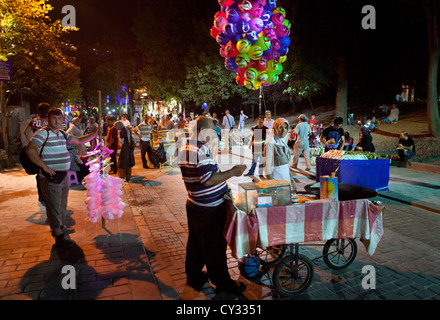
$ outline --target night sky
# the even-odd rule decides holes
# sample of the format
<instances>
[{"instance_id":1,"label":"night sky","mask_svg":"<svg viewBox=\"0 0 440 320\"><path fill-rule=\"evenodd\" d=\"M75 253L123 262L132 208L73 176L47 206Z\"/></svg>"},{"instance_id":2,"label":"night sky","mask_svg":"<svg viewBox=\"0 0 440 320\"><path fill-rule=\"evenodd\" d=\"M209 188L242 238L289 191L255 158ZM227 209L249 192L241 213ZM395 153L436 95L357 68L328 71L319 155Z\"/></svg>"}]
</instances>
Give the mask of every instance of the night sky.
<instances>
[{"instance_id":1,"label":"night sky","mask_svg":"<svg viewBox=\"0 0 440 320\"><path fill-rule=\"evenodd\" d=\"M361 0L353 2L358 5L356 12L350 12L348 18L352 24L348 27L359 29L359 34L364 40L360 45L364 56L358 58L359 70L363 75L364 81L372 87L388 85L389 90L398 90L403 82L411 85L415 81L422 96L426 86L427 51L426 18L422 6L417 7L413 10L401 10L399 6L400 0L372 1ZM80 31L72 33L70 40L76 44L85 43L93 44L111 36L115 32L119 32L127 36L127 41L131 43L135 41L130 29L141 8L149 5L153 9L158 2L147 0L128 0L120 1L98 0L50 0L49 3L55 8L51 13L51 18L62 18L61 9L66 4L72 5L76 8L77 22ZM377 29L365 31L360 27L363 16L359 8L367 4L373 4L377 11ZM213 2L206 7L213 8L202 15L212 24L214 14L220 9L217 0L192 0L192 2ZM161 12L157 17L164 23L174 23L174 21L167 21L167 12ZM175 1L175 6L184 6L186 1ZM277 2L282 6L287 0ZM292 29L296 26L292 23Z\"/></svg>"}]
</instances>

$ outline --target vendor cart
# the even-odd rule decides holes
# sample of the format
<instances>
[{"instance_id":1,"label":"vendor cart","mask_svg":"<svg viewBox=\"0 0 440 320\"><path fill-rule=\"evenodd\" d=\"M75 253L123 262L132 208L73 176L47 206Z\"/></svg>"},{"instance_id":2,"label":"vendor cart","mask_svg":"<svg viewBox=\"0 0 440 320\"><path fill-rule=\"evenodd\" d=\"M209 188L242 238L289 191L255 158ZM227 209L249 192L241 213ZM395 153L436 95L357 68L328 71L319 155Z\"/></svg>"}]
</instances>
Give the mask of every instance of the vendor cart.
<instances>
[{"instance_id":1,"label":"vendor cart","mask_svg":"<svg viewBox=\"0 0 440 320\"><path fill-rule=\"evenodd\" d=\"M300 247L310 245L314 242L323 242L323 260L332 269L341 270L347 267L355 260L357 252L356 237L364 244L369 254L373 255L383 235L382 218L383 205L365 199L350 199L346 192L349 188L341 184L340 194L345 201L328 201L318 200L307 203L284 206L256 208L249 215L239 210L231 210L228 214L228 219L225 231L225 237L231 249L233 256L237 258L258 253L264 269L273 268L272 284L280 295L288 297L304 292L312 282L314 274L314 268L313 261L306 256L300 253ZM371 190L365 190L360 196L373 197L378 194ZM313 192L313 187L308 189Z\"/></svg>"}]
</instances>

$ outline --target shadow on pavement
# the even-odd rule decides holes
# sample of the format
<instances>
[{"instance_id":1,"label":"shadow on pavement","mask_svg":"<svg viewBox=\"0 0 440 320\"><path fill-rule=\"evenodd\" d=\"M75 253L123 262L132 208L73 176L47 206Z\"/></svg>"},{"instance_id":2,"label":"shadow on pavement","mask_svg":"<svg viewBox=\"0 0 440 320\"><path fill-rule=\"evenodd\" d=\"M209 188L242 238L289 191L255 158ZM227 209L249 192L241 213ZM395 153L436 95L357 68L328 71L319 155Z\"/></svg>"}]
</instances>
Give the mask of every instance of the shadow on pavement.
<instances>
[{"instance_id":1,"label":"shadow on pavement","mask_svg":"<svg viewBox=\"0 0 440 320\"><path fill-rule=\"evenodd\" d=\"M94 300L101 297L104 290L113 286L123 279L130 281L142 281L153 285L155 291L157 285L166 288L165 292L174 298L178 295L173 288L168 287L162 283L156 283L157 279L152 274L143 248L136 235L125 233L117 233L119 234L101 235L94 238L96 247L104 253L104 260L108 260L113 272L99 272L89 264L82 248L76 244L68 250L61 249L53 245L51 250L49 259L27 270L20 282L21 292L33 300ZM72 266L75 271L76 288L64 290L62 286L63 278L73 276L62 272L64 266ZM150 251L148 255L155 256ZM131 291L127 288L127 294Z\"/></svg>"}]
</instances>

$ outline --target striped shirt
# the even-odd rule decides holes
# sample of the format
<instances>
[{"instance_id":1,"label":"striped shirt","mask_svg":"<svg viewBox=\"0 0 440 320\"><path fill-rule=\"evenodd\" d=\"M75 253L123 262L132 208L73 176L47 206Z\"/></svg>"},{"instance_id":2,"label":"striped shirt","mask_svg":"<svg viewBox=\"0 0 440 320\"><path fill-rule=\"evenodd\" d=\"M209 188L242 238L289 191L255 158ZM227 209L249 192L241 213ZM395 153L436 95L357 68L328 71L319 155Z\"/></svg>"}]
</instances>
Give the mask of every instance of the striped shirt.
<instances>
[{"instance_id":1,"label":"striped shirt","mask_svg":"<svg viewBox=\"0 0 440 320\"><path fill-rule=\"evenodd\" d=\"M144 121L137 126L136 129L141 136L143 141L150 141L150 135L152 131L152 127L150 124L146 124L145 121Z\"/></svg>"},{"instance_id":2,"label":"striped shirt","mask_svg":"<svg viewBox=\"0 0 440 320\"><path fill-rule=\"evenodd\" d=\"M41 157L42 161L50 168L57 171L68 171L70 168L70 155L67 149L66 144L72 139L72 135L66 134L67 140L65 138L62 132L60 130L57 135L51 130L47 131L44 127L35 133L30 142L35 144L39 147L38 152L39 154L42 146L48 137L47 141L42 152Z\"/></svg>"},{"instance_id":3,"label":"striped shirt","mask_svg":"<svg viewBox=\"0 0 440 320\"><path fill-rule=\"evenodd\" d=\"M178 156L178 164L181 170L183 179L188 193L188 200L195 205L203 207L215 207L223 203L223 196L228 189L226 181L213 186L206 186L203 184L210 180L213 174L220 172L219 167L209 147L199 141L190 140L184 147L180 149Z\"/></svg>"}]
</instances>

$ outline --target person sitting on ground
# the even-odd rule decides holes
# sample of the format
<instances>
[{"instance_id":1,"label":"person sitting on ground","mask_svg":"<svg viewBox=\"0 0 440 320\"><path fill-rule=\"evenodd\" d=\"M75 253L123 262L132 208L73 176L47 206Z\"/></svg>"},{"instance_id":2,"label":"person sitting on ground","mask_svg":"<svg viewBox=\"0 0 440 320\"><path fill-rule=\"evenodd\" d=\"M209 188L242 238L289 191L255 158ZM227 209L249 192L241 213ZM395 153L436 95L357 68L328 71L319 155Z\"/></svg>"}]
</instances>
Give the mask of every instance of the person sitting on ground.
<instances>
[{"instance_id":1,"label":"person sitting on ground","mask_svg":"<svg viewBox=\"0 0 440 320\"><path fill-rule=\"evenodd\" d=\"M355 148L355 152L356 151L375 152L375 148L372 142L373 139L371 135L370 131L367 127L363 126L360 131L359 136L359 141Z\"/></svg>"},{"instance_id":2,"label":"person sitting on ground","mask_svg":"<svg viewBox=\"0 0 440 320\"><path fill-rule=\"evenodd\" d=\"M403 162L412 159L415 155L416 153L415 148L415 144L414 140L410 137L409 137L407 132L403 131L402 131L399 136L400 138L396 148L399 158L399 160Z\"/></svg>"},{"instance_id":3,"label":"person sitting on ground","mask_svg":"<svg viewBox=\"0 0 440 320\"><path fill-rule=\"evenodd\" d=\"M345 132L344 134L345 138L344 151L351 151L354 147L354 139L351 137L350 136L349 132Z\"/></svg>"},{"instance_id":4,"label":"person sitting on ground","mask_svg":"<svg viewBox=\"0 0 440 320\"><path fill-rule=\"evenodd\" d=\"M385 117L384 123L397 123L399 116L399 110L396 105L397 104L393 104L391 108L390 113L386 119Z\"/></svg>"},{"instance_id":5,"label":"person sitting on ground","mask_svg":"<svg viewBox=\"0 0 440 320\"><path fill-rule=\"evenodd\" d=\"M377 118L382 119L386 117L387 115L388 110L388 106L385 104L383 104L378 107L378 109Z\"/></svg>"}]
</instances>

